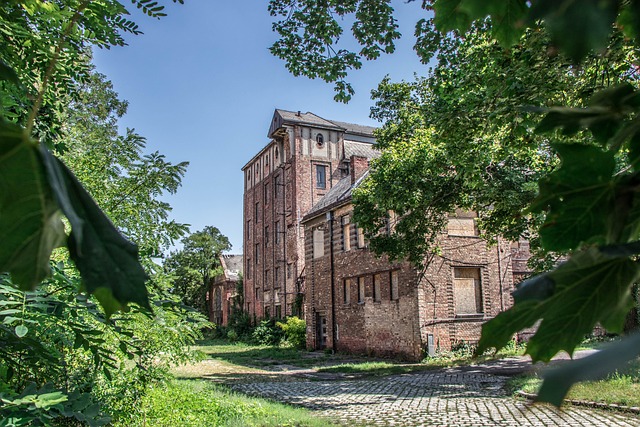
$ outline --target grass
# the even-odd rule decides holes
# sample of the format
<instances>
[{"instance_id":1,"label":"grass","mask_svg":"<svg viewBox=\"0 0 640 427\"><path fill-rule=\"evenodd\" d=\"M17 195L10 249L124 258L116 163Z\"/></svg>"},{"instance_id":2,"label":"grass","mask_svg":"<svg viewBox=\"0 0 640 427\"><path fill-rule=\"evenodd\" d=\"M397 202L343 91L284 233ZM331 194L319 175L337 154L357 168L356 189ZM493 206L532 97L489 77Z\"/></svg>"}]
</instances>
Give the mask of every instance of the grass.
<instances>
[{"instance_id":1,"label":"grass","mask_svg":"<svg viewBox=\"0 0 640 427\"><path fill-rule=\"evenodd\" d=\"M640 407L640 362L636 362L623 372L616 373L602 380L579 383L575 384L570 390L566 399L611 404L615 404ZM542 379L536 374L528 375L511 378L507 383L508 390L513 393L519 390L529 393L536 394L539 388L542 383Z\"/></svg>"},{"instance_id":2,"label":"grass","mask_svg":"<svg viewBox=\"0 0 640 427\"><path fill-rule=\"evenodd\" d=\"M144 427L148 426L161 427L219 427L241 427L318 427L333 425L330 421L321 418L307 410L273 402L263 399L248 397L228 391L223 387L204 380L175 380L170 383L153 387L142 399L136 412L127 419L114 423L113 427Z\"/></svg>"}]
</instances>

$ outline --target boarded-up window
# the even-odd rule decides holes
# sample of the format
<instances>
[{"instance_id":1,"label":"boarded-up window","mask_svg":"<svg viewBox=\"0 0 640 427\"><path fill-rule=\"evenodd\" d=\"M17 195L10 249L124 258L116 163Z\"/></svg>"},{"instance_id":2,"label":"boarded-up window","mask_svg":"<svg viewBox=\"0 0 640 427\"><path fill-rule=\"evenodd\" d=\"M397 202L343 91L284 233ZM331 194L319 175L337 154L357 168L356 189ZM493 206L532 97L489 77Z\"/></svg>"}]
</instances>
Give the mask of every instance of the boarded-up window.
<instances>
[{"instance_id":1,"label":"boarded-up window","mask_svg":"<svg viewBox=\"0 0 640 427\"><path fill-rule=\"evenodd\" d=\"M358 303L364 303L365 301L365 278L363 277L359 277L358 280Z\"/></svg>"},{"instance_id":2,"label":"boarded-up window","mask_svg":"<svg viewBox=\"0 0 640 427\"><path fill-rule=\"evenodd\" d=\"M314 258L319 258L324 256L324 230L319 228L315 228L313 232L313 254Z\"/></svg>"},{"instance_id":3,"label":"boarded-up window","mask_svg":"<svg viewBox=\"0 0 640 427\"><path fill-rule=\"evenodd\" d=\"M474 218L466 218L454 217L448 219L448 235L455 236L474 236L478 235L476 224Z\"/></svg>"},{"instance_id":4,"label":"boarded-up window","mask_svg":"<svg viewBox=\"0 0 640 427\"><path fill-rule=\"evenodd\" d=\"M374 302L380 302L381 300L381 285L382 277L380 274L376 274L373 278L373 298Z\"/></svg>"},{"instance_id":5,"label":"boarded-up window","mask_svg":"<svg viewBox=\"0 0 640 427\"><path fill-rule=\"evenodd\" d=\"M342 247L343 251L348 251L351 249L350 232L350 217L347 215L341 217L342 233Z\"/></svg>"},{"instance_id":6,"label":"boarded-up window","mask_svg":"<svg viewBox=\"0 0 640 427\"><path fill-rule=\"evenodd\" d=\"M352 279L345 279L343 282L343 298L344 304L350 304L351 280Z\"/></svg>"},{"instance_id":7,"label":"boarded-up window","mask_svg":"<svg viewBox=\"0 0 640 427\"><path fill-rule=\"evenodd\" d=\"M390 299L392 300L396 300L399 298L398 287L398 272L399 271L395 270L390 272Z\"/></svg>"},{"instance_id":8,"label":"boarded-up window","mask_svg":"<svg viewBox=\"0 0 640 427\"><path fill-rule=\"evenodd\" d=\"M364 232L362 228L358 227L357 230L357 244L358 248L364 248L365 246L365 241Z\"/></svg>"},{"instance_id":9,"label":"boarded-up window","mask_svg":"<svg viewBox=\"0 0 640 427\"><path fill-rule=\"evenodd\" d=\"M480 273L480 268L454 268L454 285L455 307L456 314L479 314L483 312Z\"/></svg>"}]
</instances>

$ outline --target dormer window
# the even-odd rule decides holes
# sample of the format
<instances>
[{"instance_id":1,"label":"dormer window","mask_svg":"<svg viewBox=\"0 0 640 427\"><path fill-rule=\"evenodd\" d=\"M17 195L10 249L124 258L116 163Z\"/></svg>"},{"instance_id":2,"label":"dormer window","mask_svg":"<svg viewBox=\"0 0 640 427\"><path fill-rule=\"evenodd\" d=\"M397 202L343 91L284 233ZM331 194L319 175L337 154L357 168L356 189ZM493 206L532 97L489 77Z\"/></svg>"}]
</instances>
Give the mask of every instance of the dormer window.
<instances>
[{"instance_id":1,"label":"dormer window","mask_svg":"<svg viewBox=\"0 0 640 427\"><path fill-rule=\"evenodd\" d=\"M316 141L318 148L322 148L324 145L324 138L322 134L320 133L319 132L316 136Z\"/></svg>"}]
</instances>

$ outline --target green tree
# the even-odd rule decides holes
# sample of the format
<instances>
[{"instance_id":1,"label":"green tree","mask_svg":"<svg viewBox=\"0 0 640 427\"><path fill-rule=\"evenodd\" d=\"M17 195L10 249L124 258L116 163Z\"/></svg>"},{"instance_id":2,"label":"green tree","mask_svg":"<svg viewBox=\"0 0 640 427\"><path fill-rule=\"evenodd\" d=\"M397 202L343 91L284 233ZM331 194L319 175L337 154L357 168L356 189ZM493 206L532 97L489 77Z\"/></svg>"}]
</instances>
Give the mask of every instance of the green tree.
<instances>
[{"instance_id":1,"label":"green tree","mask_svg":"<svg viewBox=\"0 0 640 427\"><path fill-rule=\"evenodd\" d=\"M84 83L77 88L78 93L66 112L65 135L60 141L66 148L61 158L73 172L118 229L137 244L143 257L158 256L188 231L188 227L168 218L172 208L158 197L163 194L174 194L178 189L189 162L169 163L161 153L144 154L146 139L131 129L127 129L124 135L120 134L117 124L119 119L126 114L128 103L119 99L111 84L104 75L93 72Z\"/></svg>"},{"instance_id":2,"label":"green tree","mask_svg":"<svg viewBox=\"0 0 640 427\"><path fill-rule=\"evenodd\" d=\"M183 249L171 253L164 263L165 268L174 278L173 293L181 298L184 304L197 309L208 317L210 308L206 301L206 295L213 279L222 272L219 259L220 255L231 248L231 244L226 236L222 235L218 228L211 226L207 226L202 230L194 233L182 239Z\"/></svg>"},{"instance_id":3,"label":"green tree","mask_svg":"<svg viewBox=\"0 0 640 427\"><path fill-rule=\"evenodd\" d=\"M546 135L551 158L545 166L556 166L538 179L538 190L535 199L529 200L525 214L541 217L541 225L537 230L542 250L571 253L569 260L548 272L524 282L514 294L515 306L484 325L479 350L504 347L515 332L541 321L526 350L535 361L547 361L560 350L572 352L585 334L598 322L612 332L621 332L626 315L633 306L631 291L640 274L637 256L640 252L638 181L640 92L636 89L636 60L632 55L628 61L619 61L612 73L596 74L590 91L582 95L583 102L573 103L573 99L549 99L544 117L535 128L536 133ZM421 3L426 15L416 23L416 50L426 63L435 54L446 55L450 40L467 37L479 25L489 22L492 38L509 51L518 52L532 32L547 29L550 39L537 54L562 54L571 59L563 69L568 75L582 70L587 61L608 61L612 53L636 51L640 34L640 1L624 1L472 0L426 0ZM382 15L386 24L366 31L373 36L356 38L365 48L369 45L362 40L378 40L394 23L388 1L352 0L345 8L343 2L289 1L271 0L271 12L284 18L273 26L282 36L275 46L287 45L286 55L273 51L285 59L289 68L306 55L322 58L329 56L342 31L338 18L357 10L361 13L352 29L354 33L367 18L366 10L371 10L371 18L378 23ZM598 377L614 370L624 361L637 357L640 352L640 334L633 334L619 344L550 375L540 391L538 399L559 404L573 382ZM337 83L338 97L344 100L351 94L344 75L356 65L348 60L358 53L343 51L329 72L310 60L310 69L293 68L295 72ZM421 166L444 160L442 172L455 190L457 185L445 158L437 151L450 150L431 138L432 134L439 136L437 127L423 130L427 135L405 135L416 143L434 145L428 159L410 158ZM503 113L499 107L506 101L499 96L495 100L495 116L487 116L488 123L499 122ZM510 139L499 138L495 146L501 151ZM621 76L620 85L611 86L611 75ZM430 121L408 114L408 120L423 120L419 128ZM474 140L461 140L445 144L468 144ZM468 98L461 93L460 103L465 104ZM622 42L626 45L621 51L614 48ZM421 198L419 191L407 197ZM552 102L566 106L551 108ZM381 133L393 131L393 124ZM479 160L481 164L486 157L483 152ZM533 92L545 92L537 87Z\"/></svg>"},{"instance_id":4,"label":"green tree","mask_svg":"<svg viewBox=\"0 0 640 427\"><path fill-rule=\"evenodd\" d=\"M123 308L131 301L149 309L145 283L147 276L137 258L138 249L118 232L67 167L46 148L62 153L63 119L67 106L78 93L77 83L86 81L90 73L88 50L90 46L106 47L124 44L123 33L140 33L135 23L127 19L128 11L119 1L111 0L101 2L66 0L54 1L27 0L4 2L0 8L0 133L0 166L3 172L0 182L3 192L0 202L0 237L4 243L0 251L0 271L10 272L14 283L30 290L49 274L49 257L54 248L66 244L76 265L83 275L84 289L96 295L107 312ZM136 0L132 3L151 16L164 16L163 6L149 0ZM70 237L66 239L60 211L65 215L71 225Z\"/></svg>"}]
</instances>

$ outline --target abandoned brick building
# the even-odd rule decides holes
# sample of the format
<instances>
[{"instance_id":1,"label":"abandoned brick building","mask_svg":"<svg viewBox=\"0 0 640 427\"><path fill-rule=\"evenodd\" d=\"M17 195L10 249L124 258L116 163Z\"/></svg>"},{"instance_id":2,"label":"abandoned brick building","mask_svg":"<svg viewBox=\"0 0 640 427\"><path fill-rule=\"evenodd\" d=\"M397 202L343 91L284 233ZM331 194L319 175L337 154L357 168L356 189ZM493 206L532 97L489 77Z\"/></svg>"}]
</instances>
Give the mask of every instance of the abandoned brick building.
<instances>
[{"instance_id":1,"label":"abandoned brick building","mask_svg":"<svg viewBox=\"0 0 640 427\"><path fill-rule=\"evenodd\" d=\"M227 326L228 324L234 302L234 298L237 296L236 287L243 273L243 255L236 255L224 254L219 257L222 273L216 276L211 283L208 293L209 313L209 320L217 325L223 326Z\"/></svg>"},{"instance_id":2,"label":"abandoned brick building","mask_svg":"<svg viewBox=\"0 0 640 427\"><path fill-rule=\"evenodd\" d=\"M306 113L275 110L268 135L271 141L244 166L244 235L243 239L245 271L244 278L244 290L245 308L254 318L279 317L295 314L302 316L304 307L301 303L305 284L304 230L301 223L302 218L341 178L348 166L347 160L353 154L372 156L378 155L372 148L374 128L326 120L312 113Z\"/></svg>"},{"instance_id":3,"label":"abandoned brick building","mask_svg":"<svg viewBox=\"0 0 640 427\"><path fill-rule=\"evenodd\" d=\"M369 251L362 232L352 220L351 193L366 176L370 159L379 156L374 148L373 128L322 119L314 114L276 110L269 133L271 142L245 165L244 221L245 279L245 309L257 319L295 314L303 316L307 323L307 344L309 348L404 357L408 359L419 359L425 348L450 348L455 341L478 341L481 324L509 306L515 279L525 274L526 242L516 243L500 240L491 247L478 236L474 214L459 212L450 218L448 229L441 236L442 255L432 259L425 271L421 272L406 262L391 262L385 257L379 258Z\"/></svg>"}]
</instances>

